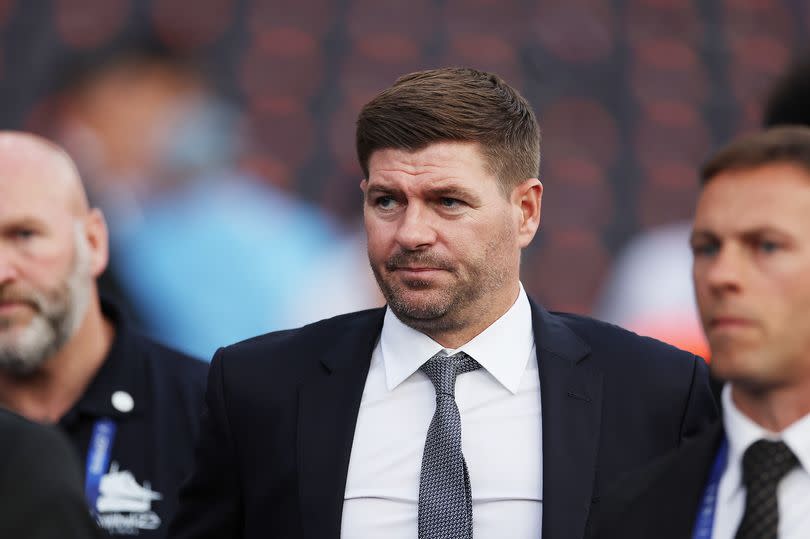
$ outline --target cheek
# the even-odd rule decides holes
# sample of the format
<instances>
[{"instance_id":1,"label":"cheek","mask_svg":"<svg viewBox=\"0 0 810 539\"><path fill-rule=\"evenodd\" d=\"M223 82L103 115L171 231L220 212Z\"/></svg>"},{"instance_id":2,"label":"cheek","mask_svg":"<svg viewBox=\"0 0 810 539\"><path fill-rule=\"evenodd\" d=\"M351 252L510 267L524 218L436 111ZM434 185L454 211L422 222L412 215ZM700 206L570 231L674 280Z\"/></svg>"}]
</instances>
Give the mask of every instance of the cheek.
<instances>
[{"instance_id":1,"label":"cheek","mask_svg":"<svg viewBox=\"0 0 810 539\"><path fill-rule=\"evenodd\" d=\"M393 236L389 233L385 227L378 224L370 225L367 222L366 227L366 239L367 247L370 258L375 259L385 256L385 254L390 248Z\"/></svg>"},{"instance_id":2,"label":"cheek","mask_svg":"<svg viewBox=\"0 0 810 539\"><path fill-rule=\"evenodd\" d=\"M784 339L789 339L797 342L798 352L806 353L810 348L810 279L797 279L793 286L786 287L780 291L780 302L772 307L773 313L773 329L780 332Z\"/></svg>"},{"instance_id":3,"label":"cheek","mask_svg":"<svg viewBox=\"0 0 810 539\"><path fill-rule=\"evenodd\" d=\"M705 321L704 315L708 314L711 308L713 295L709 291L709 287L705 284L703 278L698 274L693 274L693 278L694 288L693 292L699 313Z\"/></svg>"},{"instance_id":4,"label":"cheek","mask_svg":"<svg viewBox=\"0 0 810 539\"><path fill-rule=\"evenodd\" d=\"M751 284L747 304L759 318L763 329L761 347L753 361L763 362L762 355L769 356L765 364L789 370L788 366L793 362L804 357L810 347L810 282L799 274L794 272L766 272L759 275L760 279Z\"/></svg>"},{"instance_id":5,"label":"cheek","mask_svg":"<svg viewBox=\"0 0 810 539\"><path fill-rule=\"evenodd\" d=\"M509 226L512 224L501 220L494 220L487 223L477 223L458 228L446 227L441 233L443 239L442 244L460 260L467 260L471 265L491 268L517 266L520 254L520 250L517 244L517 232Z\"/></svg>"},{"instance_id":6,"label":"cheek","mask_svg":"<svg viewBox=\"0 0 810 539\"><path fill-rule=\"evenodd\" d=\"M59 251L52 249L29 254L21 260L22 278L38 290L49 290L55 288L67 278L73 268L73 252Z\"/></svg>"},{"instance_id":7,"label":"cheek","mask_svg":"<svg viewBox=\"0 0 810 539\"><path fill-rule=\"evenodd\" d=\"M810 265L804 265L800 267L794 264L789 267L772 267L764 268L756 285L757 300L769 308L770 314L774 319L774 323L792 325L791 318L796 317L803 318L805 313L810 306L810 280L806 279L810 271Z\"/></svg>"},{"instance_id":8,"label":"cheek","mask_svg":"<svg viewBox=\"0 0 810 539\"><path fill-rule=\"evenodd\" d=\"M63 261L62 257L49 254L33 254L28 256L24 256L21 261L22 274L34 281L39 282L47 282L63 272L63 266L67 266L67 261Z\"/></svg>"}]
</instances>

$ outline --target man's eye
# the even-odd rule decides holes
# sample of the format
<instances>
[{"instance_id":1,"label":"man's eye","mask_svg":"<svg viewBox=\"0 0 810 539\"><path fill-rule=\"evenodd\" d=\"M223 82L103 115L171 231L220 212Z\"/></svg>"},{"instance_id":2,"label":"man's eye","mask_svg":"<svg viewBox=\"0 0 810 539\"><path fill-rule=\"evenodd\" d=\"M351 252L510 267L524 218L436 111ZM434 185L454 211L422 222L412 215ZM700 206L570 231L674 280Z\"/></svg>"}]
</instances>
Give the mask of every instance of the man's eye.
<instances>
[{"instance_id":1,"label":"man's eye","mask_svg":"<svg viewBox=\"0 0 810 539\"><path fill-rule=\"evenodd\" d=\"M772 253L780 249L781 246L777 243L772 241L762 240L757 243L756 247L760 251L766 253Z\"/></svg>"},{"instance_id":2,"label":"man's eye","mask_svg":"<svg viewBox=\"0 0 810 539\"><path fill-rule=\"evenodd\" d=\"M442 197L440 200L440 204L444 207L450 209L456 208L464 204L460 200L452 198L446 197Z\"/></svg>"},{"instance_id":3,"label":"man's eye","mask_svg":"<svg viewBox=\"0 0 810 539\"><path fill-rule=\"evenodd\" d=\"M719 245L716 243L710 243L698 243L692 245L692 252L695 257L702 256L711 256L715 254L719 251Z\"/></svg>"},{"instance_id":4,"label":"man's eye","mask_svg":"<svg viewBox=\"0 0 810 539\"><path fill-rule=\"evenodd\" d=\"M374 200L374 205L382 209L392 209L395 204L395 200L390 196L380 196Z\"/></svg>"},{"instance_id":5,"label":"man's eye","mask_svg":"<svg viewBox=\"0 0 810 539\"><path fill-rule=\"evenodd\" d=\"M27 240L35 236L36 232L32 229L17 229L12 232L13 236L17 239Z\"/></svg>"}]
</instances>

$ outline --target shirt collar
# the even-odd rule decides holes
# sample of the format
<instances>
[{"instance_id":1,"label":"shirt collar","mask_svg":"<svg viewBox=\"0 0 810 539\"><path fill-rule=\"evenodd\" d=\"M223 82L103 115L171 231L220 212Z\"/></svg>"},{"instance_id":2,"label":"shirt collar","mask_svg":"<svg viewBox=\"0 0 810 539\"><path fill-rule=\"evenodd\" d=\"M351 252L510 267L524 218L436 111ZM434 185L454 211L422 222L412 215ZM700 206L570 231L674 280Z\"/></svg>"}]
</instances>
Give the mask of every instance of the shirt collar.
<instances>
[{"instance_id":1,"label":"shirt collar","mask_svg":"<svg viewBox=\"0 0 810 539\"><path fill-rule=\"evenodd\" d=\"M736 494L743 488L742 481L742 458L745 450L759 439L782 440L796 456L804 470L810 471L810 413L794 423L780 433L771 432L756 423L741 412L736 406L731 397L731 383L724 385L722 392L723 419L729 449L726 473L731 486L728 492L730 497Z\"/></svg>"},{"instance_id":2,"label":"shirt collar","mask_svg":"<svg viewBox=\"0 0 810 539\"><path fill-rule=\"evenodd\" d=\"M428 336L402 323L388 307L386 311L380 338L381 353L386 375L387 388L392 390L419 369L424 362L438 353L443 352L449 355L462 351L473 358L502 385L514 394L518 391L521 379L535 345L532 327L531 308L526 294L521 283L517 299L507 312L469 342L454 350L447 349Z\"/></svg>"},{"instance_id":3,"label":"shirt collar","mask_svg":"<svg viewBox=\"0 0 810 539\"><path fill-rule=\"evenodd\" d=\"M110 302L102 301L102 310L105 317L115 328L115 336L103 363L82 396L60 420L61 424L68 425L78 420L81 415L99 418L106 417L116 419L129 418L143 413L147 405L145 386L145 372L141 363L137 360L139 347L124 318L119 309ZM113 395L117 392L127 393L130 399L120 399L114 402Z\"/></svg>"}]
</instances>

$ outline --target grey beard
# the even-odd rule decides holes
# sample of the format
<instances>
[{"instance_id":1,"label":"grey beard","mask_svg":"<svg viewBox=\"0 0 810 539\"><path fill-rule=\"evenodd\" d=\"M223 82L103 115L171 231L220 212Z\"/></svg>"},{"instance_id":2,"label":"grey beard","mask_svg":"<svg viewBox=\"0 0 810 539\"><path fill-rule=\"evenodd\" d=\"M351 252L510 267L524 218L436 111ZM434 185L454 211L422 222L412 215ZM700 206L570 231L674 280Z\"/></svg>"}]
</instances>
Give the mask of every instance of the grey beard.
<instances>
[{"instance_id":1,"label":"grey beard","mask_svg":"<svg viewBox=\"0 0 810 539\"><path fill-rule=\"evenodd\" d=\"M28 377L36 373L49 357L53 356L58 349L66 342L70 335L65 335L63 317L52 318L39 313L22 332L16 342L0 345L0 370L17 377ZM4 324L0 324L0 329L6 329Z\"/></svg>"},{"instance_id":2,"label":"grey beard","mask_svg":"<svg viewBox=\"0 0 810 539\"><path fill-rule=\"evenodd\" d=\"M49 293L36 293L30 298L35 304L38 310L28 326L21 331L19 336L15 341L5 342L0 338L0 370L16 377L28 377L34 375L76 332L81 324L90 301L91 290L89 250L86 239L77 230L75 260L71 273L58 289ZM0 332L9 329L10 323L0 321Z\"/></svg>"}]
</instances>

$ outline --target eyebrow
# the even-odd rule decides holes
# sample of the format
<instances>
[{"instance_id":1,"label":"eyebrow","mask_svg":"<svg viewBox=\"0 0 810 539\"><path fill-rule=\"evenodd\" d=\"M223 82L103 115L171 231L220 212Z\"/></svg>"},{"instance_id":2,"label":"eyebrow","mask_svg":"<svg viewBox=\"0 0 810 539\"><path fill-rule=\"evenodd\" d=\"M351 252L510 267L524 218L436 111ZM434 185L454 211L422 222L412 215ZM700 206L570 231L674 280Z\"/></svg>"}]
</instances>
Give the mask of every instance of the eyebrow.
<instances>
[{"instance_id":1,"label":"eyebrow","mask_svg":"<svg viewBox=\"0 0 810 539\"><path fill-rule=\"evenodd\" d=\"M690 233L689 240L690 245L694 241L700 239L712 238L716 238L718 236L714 232L704 229L695 229Z\"/></svg>"},{"instance_id":2,"label":"eyebrow","mask_svg":"<svg viewBox=\"0 0 810 539\"><path fill-rule=\"evenodd\" d=\"M740 237L746 239L754 238L765 235L776 235L789 240L792 236L790 232L766 225L738 231L733 231L731 237ZM696 229L691 234L689 239L690 244L694 241L704 239L718 240L721 239L721 235L711 230L705 229Z\"/></svg>"},{"instance_id":3,"label":"eyebrow","mask_svg":"<svg viewBox=\"0 0 810 539\"><path fill-rule=\"evenodd\" d=\"M31 216L24 216L20 217L16 217L0 222L0 228L5 229L5 228L28 227L41 227L45 226L45 222L41 219Z\"/></svg>"},{"instance_id":4,"label":"eyebrow","mask_svg":"<svg viewBox=\"0 0 810 539\"><path fill-rule=\"evenodd\" d=\"M480 202L480 197L471 191L462 187L453 185L428 187L424 191L430 196L437 198L443 197L464 199L471 202L476 203ZM400 193L401 189L395 187L389 186L384 183L377 183L368 187L368 194L393 194Z\"/></svg>"},{"instance_id":5,"label":"eyebrow","mask_svg":"<svg viewBox=\"0 0 810 539\"><path fill-rule=\"evenodd\" d=\"M433 188L428 188L427 192L437 197L461 198L464 199L478 201L478 196L467 189L457 186L451 185L449 186L440 186Z\"/></svg>"},{"instance_id":6,"label":"eyebrow","mask_svg":"<svg viewBox=\"0 0 810 539\"><path fill-rule=\"evenodd\" d=\"M369 185L367 189L367 193L392 193L400 191L395 188L388 186L384 184L380 185L381 184L376 184L372 185Z\"/></svg>"}]
</instances>

